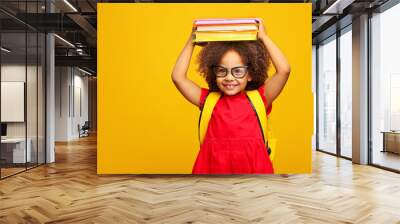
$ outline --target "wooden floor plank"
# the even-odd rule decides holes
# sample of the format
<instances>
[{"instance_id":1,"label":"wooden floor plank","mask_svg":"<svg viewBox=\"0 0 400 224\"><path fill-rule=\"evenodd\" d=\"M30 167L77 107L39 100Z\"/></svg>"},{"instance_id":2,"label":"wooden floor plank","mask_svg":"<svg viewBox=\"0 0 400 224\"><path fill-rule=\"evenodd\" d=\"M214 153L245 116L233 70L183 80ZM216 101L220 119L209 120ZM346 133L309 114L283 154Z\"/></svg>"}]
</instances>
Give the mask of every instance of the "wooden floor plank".
<instances>
[{"instance_id":1,"label":"wooden floor plank","mask_svg":"<svg viewBox=\"0 0 400 224\"><path fill-rule=\"evenodd\" d=\"M96 136L91 136L80 140L56 145L56 163L42 166L0 181L0 223L181 223L400 223L400 175L369 166L354 165L349 161L318 152L313 152L313 174L306 175L290 175L286 178L278 175L236 175L214 176L176 175L96 175Z\"/></svg>"}]
</instances>

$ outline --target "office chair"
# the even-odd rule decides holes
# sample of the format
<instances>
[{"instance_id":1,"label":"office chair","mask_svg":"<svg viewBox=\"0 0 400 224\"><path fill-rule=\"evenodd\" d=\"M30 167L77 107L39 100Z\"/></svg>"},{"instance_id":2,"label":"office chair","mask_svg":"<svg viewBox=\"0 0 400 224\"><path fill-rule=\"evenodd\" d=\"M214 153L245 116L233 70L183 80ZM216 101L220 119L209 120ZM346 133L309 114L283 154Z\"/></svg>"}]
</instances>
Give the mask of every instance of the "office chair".
<instances>
[{"instance_id":1,"label":"office chair","mask_svg":"<svg viewBox=\"0 0 400 224\"><path fill-rule=\"evenodd\" d=\"M84 125L80 127L79 123L78 126L79 134L79 138L82 137L86 137L90 134L88 133L90 128L89 121L85 121Z\"/></svg>"}]
</instances>

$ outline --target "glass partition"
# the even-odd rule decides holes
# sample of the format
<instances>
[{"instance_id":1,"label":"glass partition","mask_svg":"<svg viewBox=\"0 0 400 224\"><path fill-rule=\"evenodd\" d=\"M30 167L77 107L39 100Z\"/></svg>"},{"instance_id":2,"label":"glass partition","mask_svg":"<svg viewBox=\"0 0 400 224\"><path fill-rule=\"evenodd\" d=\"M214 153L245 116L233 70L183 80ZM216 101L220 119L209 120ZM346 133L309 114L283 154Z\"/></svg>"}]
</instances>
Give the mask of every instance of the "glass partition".
<instances>
[{"instance_id":1,"label":"glass partition","mask_svg":"<svg viewBox=\"0 0 400 224\"><path fill-rule=\"evenodd\" d=\"M38 127L38 86L38 70L37 66L38 62L38 36L36 30L31 29L27 29L27 109L27 140L30 144L31 158L27 165L28 169L37 165L38 147L38 141L37 137ZM38 13L38 1L28 1L26 11L28 13ZM37 16L30 20L36 24L37 22Z\"/></svg>"},{"instance_id":2,"label":"glass partition","mask_svg":"<svg viewBox=\"0 0 400 224\"><path fill-rule=\"evenodd\" d=\"M37 45L38 37L36 32L28 32L27 35L27 98L27 109L27 139L31 153L30 154L30 160L27 164L28 168L32 167L37 165L37 155L38 143L37 139L38 125L38 110L38 104L37 100L38 96L38 90L37 86L38 82L38 71L37 66L38 58Z\"/></svg>"},{"instance_id":3,"label":"glass partition","mask_svg":"<svg viewBox=\"0 0 400 224\"><path fill-rule=\"evenodd\" d=\"M45 147L45 99L45 95L46 91L45 90L46 86L45 81L46 81L45 76L46 55L45 48L46 43L45 34L41 33L38 33L38 62L37 69L38 75L37 77L38 103L37 107L38 109L37 113L38 115L37 119L38 123L38 133L37 137L38 151L37 161L39 165L45 163L46 154Z\"/></svg>"},{"instance_id":4,"label":"glass partition","mask_svg":"<svg viewBox=\"0 0 400 224\"><path fill-rule=\"evenodd\" d=\"M46 43L45 34L16 18L27 13L42 13L45 1L0 1L0 8L8 10L15 10L11 13L5 13L5 11L0 11L0 44L1 48L0 67L1 94L0 103L1 138L0 151L0 177L1 179L39 165L45 163L45 61L46 57L45 46Z\"/></svg>"},{"instance_id":5,"label":"glass partition","mask_svg":"<svg viewBox=\"0 0 400 224\"><path fill-rule=\"evenodd\" d=\"M327 152L336 154L336 36L334 35L319 45L318 50L318 98L318 149Z\"/></svg>"},{"instance_id":6,"label":"glass partition","mask_svg":"<svg viewBox=\"0 0 400 224\"><path fill-rule=\"evenodd\" d=\"M27 72L26 59L27 61L26 46L26 32L2 32L1 37L1 86L1 107L0 105L1 115L2 132L1 143L1 175L4 177L26 170L26 163L31 161L30 141L27 141L26 135L27 131L26 106L26 95L27 87L26 82Z\"/></svg>"}]
</instances>

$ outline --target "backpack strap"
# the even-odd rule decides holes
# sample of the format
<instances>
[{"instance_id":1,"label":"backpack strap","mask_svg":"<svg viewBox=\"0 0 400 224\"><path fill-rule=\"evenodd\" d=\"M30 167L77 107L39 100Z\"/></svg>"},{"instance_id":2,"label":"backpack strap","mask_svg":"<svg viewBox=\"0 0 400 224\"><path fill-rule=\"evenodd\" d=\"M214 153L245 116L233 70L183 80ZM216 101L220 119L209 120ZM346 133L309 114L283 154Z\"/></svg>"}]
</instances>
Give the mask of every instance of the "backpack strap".
<instances>
[{"instance_id":1,"label":"backpack strap","mask_svg":"<svg viewBox=\"0 0 400 224\"><path fill-rule=\"evenodd\" d=\"M212 113L215 106L221 96L222 95L218 92L210 92L207 96L200 114L199 121L198 129L200 145L203 143L205 136L207 132L208 125L211 118Z\"/></svg>"},{"instance_id":2,"label":"backpack strap","mask_svg":"<svg viewBox=\"0 0 400 224\"><path fill-rule=\"evenodd\" d=\"M272 137L272 132L269 123L270 123L269 118L267 115L265 105L260 94L258 90L249 90L251 91L246 91L247 96L253 109L255 112L262 134L263 139L271 161L273 161L273 159L275 155L276 147L275 149L276 143L276 139Z\"/></svg>"},{"instance_id":3,"label":"backpack strap","mask_svg":"<svg viewBox=\"0 0 400 224\"><path fill-rule=\"evenodd\" d=\"M258 90L249 90L251 91L246 91L246 93L252 107L256 114L259 123L263 138L264 142L267 147L267 116L265 106L260 94Z\"/></svg>"}]
</instances>

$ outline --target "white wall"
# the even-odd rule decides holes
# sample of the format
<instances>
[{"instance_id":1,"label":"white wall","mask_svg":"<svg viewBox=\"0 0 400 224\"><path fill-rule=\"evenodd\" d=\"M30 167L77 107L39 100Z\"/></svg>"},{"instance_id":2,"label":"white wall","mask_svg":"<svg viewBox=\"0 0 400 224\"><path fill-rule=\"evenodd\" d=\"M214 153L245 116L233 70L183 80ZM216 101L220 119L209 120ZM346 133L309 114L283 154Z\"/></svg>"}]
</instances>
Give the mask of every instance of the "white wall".
<instances>
[{"instance_id":1,"label":"white wall","mask_svg":"<svg viewBox=\"0 0 400 224\"><path fill-rule=\"evenodd\" d=\"M69 111L69 89L70 79L69 68L65 67L56 67L55 70L55 141L68 141L68 131L69 127L68 123Z\"/></svg>"},{"instance_id":2,"label":"white wall","mask_svg":"<svg viewBox=\"0 0 400 224\"><path fill-rule=\"evenodd\" d=\"M29 140L31 150L32 162L36 162L37 158L39 163L44 163L45 155L45 143L44 136L45 132L44 127L45 123L44 116L44 91L45 93L43 75L41 66L31 65L25 66L25 64L10 63L1 65L1 82L24 82L26 85L26 108L25 105L25 101L21 112L26 113L27 119L22 122L7 122L7 138L24 138L25 134ZM1 107L1 111L10 110L10 108ZM12 113L14 111L7 111Z\"/></svg>"},{"instance_id":3,"label":"white wall","mask_svg":"<svg viewBox=\"0 0 400 224\"><path fill-rule=\"evenodd\" d=\"M88 77L86 76L84 77L80 75L84 73L82 73L77 70L74 70L75 74L74 77L74 84L74 101L75 99L74 109L75 113L73 113L72 126L72 130L71 134L75 137L78 137L79 133L77 128L78 124L83 125L85 121L88 121ZM76 73L78 71L78 76ZM78 110L80 109L81 111Z\"/></svg>"},{"instance_id":4,"label":"white wall","mask_svg":"<svg viewBox=\"0 0 400 224\"><path fill-rule=\"evenodd\" d=\"M88 119L88 77L82 75L85 75L75 68L69 67L56 67L56 73L55 110L55 120L56 125L55 138L56 141L67 141L79 138L78 128L78 124L83 125Z\"/></svg>"},{"instance_id":5,"label":"white wall","mask_svg":"<svg viewBox=\"0 0 400 224\"><path fill-rule=\"evenodd\" d=\"M7 82L1 81L1 109L2 107L1 114L1 122L24 122L25 120L24 116L25 88L25 82Z\"/></svg>"},{"instance_id":6,"label":"white wall","mask_svg":"<svg viewBox=\"0 0 400 224\"><path fill-rule=\"evenodd\" d=\"M25 69L25 64L23 65L13 64L9 64L7 65L2 65L1 68L1 81L5 82L10 81L26 82L25 77L26 73ZM25 135L25 126L24 122L13 122L7 124L7 133L8 137L24 137ZM28 71L32 69L32 67L28 67ZM7 108L1 108L1 110L5 110ZM30 74L30 72L27 73Z\"/></svg>"},{"instance_id":7,"label":"white wall","mask_svg":"<svg viewBox=\"0 0 400 224\"><path fill-rule=\"evenodd\" d=\"M1 81L5 82L10 81L26 82L25 78L26 74L26 69L25 65L11 64L6 64L1 66ZM25 122L7 122L7 137L25 137ZM27 69L28 80L30 85L36 85L36 81L32 82L33 78L29 76L33 75L36 76L36 67L32 66L28 66ZM28 103L32 102L36 100L36 88L27 88L27 97L28 97L27 101ZM28 113L28 122L34 121L36 124L36 113ZM36 131L36 125L34 128L32 124L28 124L28 128L33 127ZM36 108L36 103L35 105L27 105L32 107L33 106ZM28 138L30 132L32 131L28 130ZM2 110L6 110L6 108L1 108Z\"/></svg>"}]
</instances>

